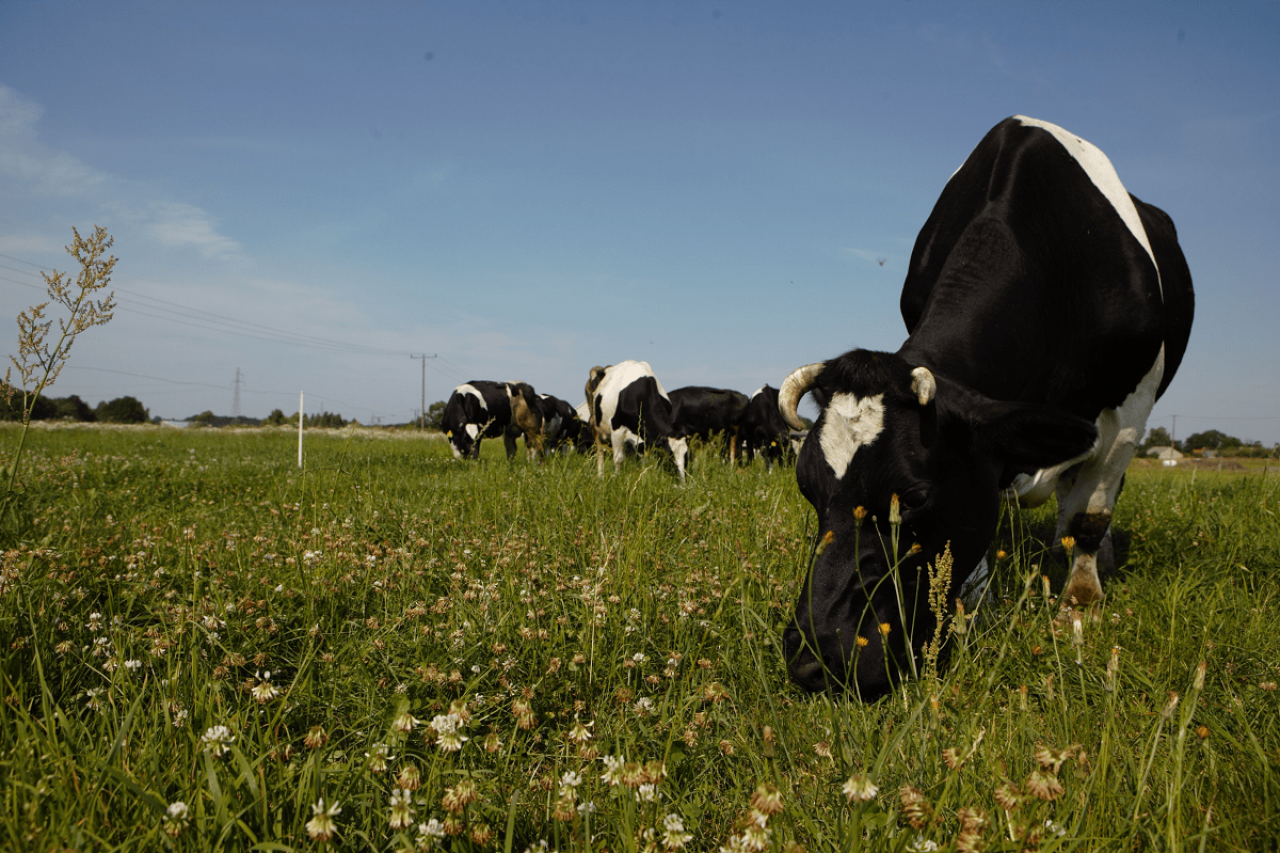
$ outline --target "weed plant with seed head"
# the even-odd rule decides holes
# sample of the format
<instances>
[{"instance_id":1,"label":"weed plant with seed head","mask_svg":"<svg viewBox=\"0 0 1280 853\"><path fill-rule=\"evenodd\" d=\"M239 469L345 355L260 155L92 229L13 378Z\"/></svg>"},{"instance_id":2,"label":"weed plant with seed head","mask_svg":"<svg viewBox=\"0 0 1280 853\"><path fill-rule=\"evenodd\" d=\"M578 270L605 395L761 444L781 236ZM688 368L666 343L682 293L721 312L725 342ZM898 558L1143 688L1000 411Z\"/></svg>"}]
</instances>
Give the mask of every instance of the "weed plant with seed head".
<instances>
[{"instance_id":1,"label":"weed plant with seed head","mask_svg":"<svg viewBox=\"0 0 1280 853\"><path fill-rule=\"evenodd\" d=\"M553 456L538 470L487 449L480 465L455 463L444 442L368 430L316 431L308 470L299 473L290 436L268 430L218 431L32 428L22 522L35 535L0 550L0 764L1 848L304 849L309 846L536 851L762 849L854 850L955 849L1265 849L1276 846L1280 795L1273 771L1280 736L1280 643L1274 630L1280 556L1276 479L1131 469L1114 524L1131 537L1125 569L1109 582L1101 618L1083 611L1080 636L1038 579L1062 586L1051 508L1004 515L991 587L947 641L950 664L940 679L903 680L891 698L871 705L802 693L788 683L780 644L817 531L791 477L757 468L698 465L683 488L635 464L598 481L588 459ZM900 800L905 785L923 797L917 829ZM167 809L181 801L189 811L177 836ZM280 694L260 703L253 692L265 681Z\"/></svg>"},{"instance_id":2,"label":"weed plant with seed head","mask_svg":"<svg viewBox=\"0 0 1280 853\"><path fill-rule=\"evenodd\" d=\"M19 313L17 320L19 331L19 354L10 357L11 367L6 369L2 395L6 406L10 405L17 390L12 383L12 369L17 368L21 394L21 427L16 448L8 462L4 495L0 500L0 522L7 518L19 476L19 470L35 404L40 395L55 382L70 356L73 344L80 334L95 326L104 325L112 319L115 304L113 291L101 300L93 296L107 287L117 259L113 256L102 257L114 242L103 227L95 226L93 235L86 239L73 227L73 242L65 248L80 266L74 284L66 273L55 270L51 274L41 271L49 299ZM65 310L68 316L57 318L58 328L56 338L50 338L53 320L44 318L50 302Z\"/></svg>"}]
</instances>

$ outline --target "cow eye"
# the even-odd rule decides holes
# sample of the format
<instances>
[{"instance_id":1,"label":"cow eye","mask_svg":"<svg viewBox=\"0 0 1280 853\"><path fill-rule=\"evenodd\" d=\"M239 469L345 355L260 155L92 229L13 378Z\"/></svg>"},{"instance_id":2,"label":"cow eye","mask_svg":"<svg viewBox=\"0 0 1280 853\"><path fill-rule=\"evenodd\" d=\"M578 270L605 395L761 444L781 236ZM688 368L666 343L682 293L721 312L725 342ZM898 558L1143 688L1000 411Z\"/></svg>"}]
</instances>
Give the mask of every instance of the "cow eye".
<instances>
[{"instance_id":1,"label":"cow eye","mask_svg":"<svg viewBox=\"0 0 1280 853\"><path fill-rule=\"evenodd\" d=\"M904 508L911 510L917 510L925 506L928 500L928 491L923 487L914 487L907 490L901 495L900 500Z\"/></svg>"}]
</instances>

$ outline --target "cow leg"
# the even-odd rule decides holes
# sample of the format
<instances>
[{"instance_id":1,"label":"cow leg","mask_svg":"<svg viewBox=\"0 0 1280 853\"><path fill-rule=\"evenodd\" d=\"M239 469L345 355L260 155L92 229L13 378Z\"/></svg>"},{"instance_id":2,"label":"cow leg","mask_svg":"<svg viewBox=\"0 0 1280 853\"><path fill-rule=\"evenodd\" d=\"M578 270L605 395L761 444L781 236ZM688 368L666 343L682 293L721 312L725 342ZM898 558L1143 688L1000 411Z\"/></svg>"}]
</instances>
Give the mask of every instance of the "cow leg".
<instances>
[{"instance_id":1,"label":"cow leg","mask_svg":"<svg viewBox=\"0 0 1280 853\"><path fill-rule=\"evenodd\" d=\"M545 454L543 437L540 429L537 428L525 431L525 441L527 450L531 461L535 459L541 464Z\"/></svg>"},{"instance_id":2,"label":"cow leg","mask_svg":"<svg viewBox=\"0 0 1280 853\"><path fill-rule=\"evenodd\" d=\"M627 435L627 431L620 429L615 429L611 434L611 439L615 471L619 470L625 457L625 446Z\"/></svg>"},{"instance_id":3,"label":"cow leg","mask_svg":"<svg viewBox=\"0 0 1280 853\"><path fill-rule=\"evenodd\" d=\"M604 445L599 436L595 435L593 441L597 463L597 474L598 478L603 478L603 453Z\"/></svg>"},{"instance_id":4,"label":"cow leg","mask_svg":"<svg viewBox=\"0 0 1280 853\"><path fill-rule=\"evenodd\" d=\"M1059 500L1059 527L1065 526L1075 541L1071 572L1061 598L1062 603L1090 604L1102 598L1099 564L1101 559L1103 574L1114 569L1114 552L1111 544L1110 527L1115 502L1123 482L1125 472L1138 447L1163 374L1165 350L1162 345L1153 365L1135 389L1118 408L1101 412L1097 422L1099 438L1094 456L1083 463L1065 500Z\"/></svg>"},{"instance_id":5,"label":"cow leg","mask_svg":"<svg viewBox=\"0 0 1280 853\"><path fill-rule=\"evenodd\" d=\"M513 459L516 453L517 447L516 441L519 430L515 426L506 428L503 435L507 459L509 460Z\"/></svg>"}]
</instances>

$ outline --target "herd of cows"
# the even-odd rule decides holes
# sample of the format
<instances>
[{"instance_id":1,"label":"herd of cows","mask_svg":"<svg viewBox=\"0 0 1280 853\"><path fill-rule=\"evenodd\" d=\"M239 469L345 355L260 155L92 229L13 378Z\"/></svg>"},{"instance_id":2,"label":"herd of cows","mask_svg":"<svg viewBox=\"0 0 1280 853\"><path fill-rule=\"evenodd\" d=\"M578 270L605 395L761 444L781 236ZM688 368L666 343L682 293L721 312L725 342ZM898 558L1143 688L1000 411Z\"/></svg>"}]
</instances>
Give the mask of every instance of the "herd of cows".
<instances>
[{"instance_id":1,"label":"herd of cows","mask_svg":"<svg viewBox=\"0 0 1280 853\"><path fill-rule=\"evenodd\" d=\"M749 397L737 391L697 386L666 391L646 362L625 361L615 365L591 368L586 388L586 401L576 407L553 395L539 394L526 382L471 381L455 388L442 416L442 426L456 458L478 458L481 439L503 437L508 458L515 456L517 439L523 435L530 456L538 458L549 452L575 450L586 453L595 445L612 445L615 467L621 465L628 447L641 454L653 448L670 454L682 480L690 458L689 440L696 437L708 442L724 439L731 460L742 458L749 464L759 453L770 467L804 438L803 428L791 430L778 410L778 390L766 385Z\"/></svg>"},{"instance_id":2,"label":"herd of cows","mask_svg":"<svg viewBox=\"0 0 1280 853\"><path fill-rule=\"evenodd\" d=\"M591 370L582 407L537 395L525 384L473 382L459 387L447 405L444 422L456 454L475 456L480 438L504 435L511 456L520 431L535 451L555 444L612 446L616 465L629 444L668 450L683 478L690 436L723 430L748 460L759 451L772 461L802 435L795 466L799 489L817 513L819 542L783 643L791 677L808 691L848 691L866 701L887 693L934 633L936 618L929 608L928 566L949 548L953 562L949 601L984 576L1003 498L1032 507L1057 495L1057 532L1071 566L1061 602L1082 607L1103 598L1101 579L1112 569L1111 514L1153 405L1168 386L1186 351L1195 307L1191 278L1171 217L1127 192L1107 157L1093 145L1053 124L1016 115L993 127L950 178L914 244L900 304L908 336L896 353L856 350L794 370L777 392L767 386L749 398L735 392L693 387L666 393L646 363L630 361ZM812 394L821 414L806 434L795 408L805 393ZM886 521L900 525L897 537L883 536Z\"/></svg>"}]
</instances>

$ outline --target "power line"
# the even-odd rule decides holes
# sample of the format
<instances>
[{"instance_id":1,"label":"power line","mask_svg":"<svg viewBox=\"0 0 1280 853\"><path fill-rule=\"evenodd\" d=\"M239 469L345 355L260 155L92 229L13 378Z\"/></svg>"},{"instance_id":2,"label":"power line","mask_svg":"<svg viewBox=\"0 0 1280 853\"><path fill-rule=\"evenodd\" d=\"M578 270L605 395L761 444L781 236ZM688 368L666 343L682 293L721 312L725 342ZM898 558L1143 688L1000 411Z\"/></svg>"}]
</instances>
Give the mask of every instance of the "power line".
<instances>
[{"instance_id":1,"label":"power line","mask_svg":"<svg viewBox=\"0 0 1280 853\"><path fill-rule=\"evenodd\" d=\"M135 297L147 301L141 302L117 296L117 303L136 305L216 325L203 325L154 314L135 308L126 309L131 313L180 324L265 341L357 354L402 356L406 351L337 341L330 338L287 331L278 328L202 310L171 301L115 286L114 292ZM40 285L0 276L0 280L40 290ZM3 258L44 270L38 264L1 253ZM34 278L37 274L11 267L0 265L4 269Z\"/></svg>"}]
</instances>

